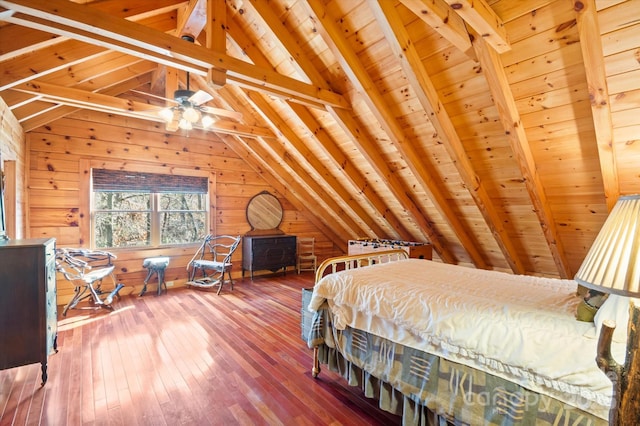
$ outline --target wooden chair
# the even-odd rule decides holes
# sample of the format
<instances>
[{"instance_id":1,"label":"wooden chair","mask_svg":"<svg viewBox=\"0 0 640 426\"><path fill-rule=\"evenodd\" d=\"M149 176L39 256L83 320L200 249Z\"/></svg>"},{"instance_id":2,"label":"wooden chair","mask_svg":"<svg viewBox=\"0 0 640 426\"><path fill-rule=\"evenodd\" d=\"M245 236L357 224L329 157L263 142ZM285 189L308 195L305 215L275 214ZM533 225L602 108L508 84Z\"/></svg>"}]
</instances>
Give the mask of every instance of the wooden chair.
<instances>
[{"instance_id":1,"label":"wooden chair","mask_svg":"<svg viewBox=\"0 0 640 426\"><path fill-rule=\"evenodd\" d=\"M315 238L311 237L297 237L297 270L298 274L302 271L311 271L315 272L317 265L317 257L314 251L315 242Z\"/></svg>"},{"instance_id":2,"label":"wooden chair","mask_svg":"<svg viewBox=\"0 0 640 426\"><path fill-rule=\"evenodd\" d=\"M233 290L233 281L231 277L232 260L232 256L240 243L241 237L225 235L221 236L207 235L198 250L188 264L187 269L189 276L189 280L185 285L206 288L218 286L217 294L219 294L225 281L225 273L231 286L231 290Z\"/></svg>"}]
</instances>

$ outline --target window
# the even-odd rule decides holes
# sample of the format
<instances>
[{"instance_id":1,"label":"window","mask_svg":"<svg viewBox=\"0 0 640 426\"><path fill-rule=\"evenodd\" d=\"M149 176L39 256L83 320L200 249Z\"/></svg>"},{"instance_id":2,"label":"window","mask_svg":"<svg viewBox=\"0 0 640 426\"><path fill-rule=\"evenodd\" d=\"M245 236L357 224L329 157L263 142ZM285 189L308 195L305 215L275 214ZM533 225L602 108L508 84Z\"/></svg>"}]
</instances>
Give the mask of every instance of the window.
<instances>
[{"instance_id":1,"label":"window","mask_svg":"<svg viewBox=\"0 0 640 426\"><path fill-rule=\"evenodd\" d=\"M93 171L92 227L94 248L101 248L152 247L199 242L208 229L208 183L206 178L104 170L97 169Z\"/></svg>"}]
</instances>

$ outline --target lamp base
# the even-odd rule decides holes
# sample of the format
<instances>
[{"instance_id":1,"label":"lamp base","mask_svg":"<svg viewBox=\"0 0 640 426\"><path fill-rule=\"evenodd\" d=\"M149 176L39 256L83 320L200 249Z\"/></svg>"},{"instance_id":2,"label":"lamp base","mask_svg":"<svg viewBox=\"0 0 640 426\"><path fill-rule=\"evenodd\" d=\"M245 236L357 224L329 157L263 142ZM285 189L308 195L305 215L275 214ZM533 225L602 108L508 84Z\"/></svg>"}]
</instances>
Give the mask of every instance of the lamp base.
<instances>
[{"instance_id":1,"label":"lamp base","mask_svg":"<svg viewBox=\"0 0 640 426\"><path fill-rule=\"evenodd\" d=\"M610 412L609 425L640 426L640 378L640 335L637 328L640 323L640 307L630 300L627 344L625 365L621 366L612 358L610 349L615 325L612 326L605 321L598 342L598 352L596 361L601 370L612 380L614 387L612 407Z\"/></svg>"}]
</instances>

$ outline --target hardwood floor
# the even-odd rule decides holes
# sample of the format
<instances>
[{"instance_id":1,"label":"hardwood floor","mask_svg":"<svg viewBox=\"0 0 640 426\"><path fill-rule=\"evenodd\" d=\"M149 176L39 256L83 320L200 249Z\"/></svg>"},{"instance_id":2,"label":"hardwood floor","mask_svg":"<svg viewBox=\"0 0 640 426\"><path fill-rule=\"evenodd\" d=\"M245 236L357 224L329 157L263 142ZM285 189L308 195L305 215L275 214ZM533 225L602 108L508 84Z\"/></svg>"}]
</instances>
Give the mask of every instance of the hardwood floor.
<instances>
[{"instance_id":1,"label":"hardwood floor","mask_svg":"<svg viewBox=\"0 0 640 426\"><path fill-rule=\"evenodd\" d=\"M233 292L226 286L218 297L215 292L192 289L170 289L167 294L155 296L155 285L144 297L126 296L114 304L114 312L75 309L59 319L58 353L49 357L49 378L44 388L40 386L40 364L0 371L0 425L209 425L231 424L252 425L383 425L400 424L400 419L378 409L375 401L365 398L359 389L349 387L343 379L324 369L317 380L311 377L312 355L300 336L301 288L313 286L311 272L299 275L290 272L285 276L257 277L253 279L236 280Z\"/></svg>"}]
</instances>

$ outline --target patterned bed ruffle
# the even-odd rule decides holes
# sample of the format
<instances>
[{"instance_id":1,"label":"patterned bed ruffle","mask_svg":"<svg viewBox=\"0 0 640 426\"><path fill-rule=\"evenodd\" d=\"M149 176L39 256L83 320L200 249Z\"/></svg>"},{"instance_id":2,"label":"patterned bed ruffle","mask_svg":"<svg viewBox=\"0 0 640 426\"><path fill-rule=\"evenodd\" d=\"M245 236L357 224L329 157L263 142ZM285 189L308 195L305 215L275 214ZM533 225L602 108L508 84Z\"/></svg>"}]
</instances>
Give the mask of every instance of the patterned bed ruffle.
<instances>
[{"instance_id":1,"label":"patterned bed ruffle","mask_svg":"<svg viewBox=\"0 0 640 426\"><path fill-rule=\"evenodd\" d=\"M314 313L307 337L309 348L318 346L320 363L344 377L350 385L360 387L366 396L377 399L382 410L403 416L404 425L424 425L441 424L447 420L455 418L455 424L488 425L607 425L606 421L580 409L561 402L555 399L529 390L499 377L411 348L400 345L383 338L355 329L336 330L332 326L328 310L322 309Z\"/></svg>"}]
</instances>

